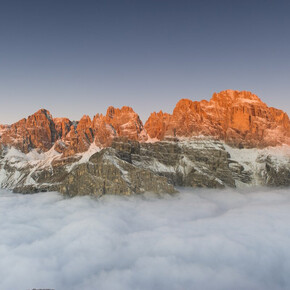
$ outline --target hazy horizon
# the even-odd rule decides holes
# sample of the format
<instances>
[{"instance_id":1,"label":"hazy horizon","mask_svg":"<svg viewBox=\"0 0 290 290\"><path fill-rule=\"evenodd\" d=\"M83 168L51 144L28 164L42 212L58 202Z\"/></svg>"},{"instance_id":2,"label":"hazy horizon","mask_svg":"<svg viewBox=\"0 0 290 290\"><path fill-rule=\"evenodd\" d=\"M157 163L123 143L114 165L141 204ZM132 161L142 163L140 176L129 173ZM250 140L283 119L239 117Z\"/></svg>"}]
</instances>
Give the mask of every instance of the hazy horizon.
<instances>
[{"instance_id":1,"label":"hazy horizon","mask_svg":"<svg viewBox=\"0 0 290 290\"><path fill-rule=\"evenodd\" d=\"M1 2L0 21L1 51L0 62L0 124L11 124L33 113L41 108L47 109L56 117L67 117L73 120L78 120L85 114L92 116L98 113L105 113L108 106L120 107L126 105L131 106L144 122L151 112L162 110L170 113L179 99L188 98L193 100L210 99L213 93L228 89L251 91L260 97L268 106L281 109L290 115L289 81L290 77L290 41L289 37L290 17L290 1L254 0L256 1L205 0L191 1L187 0L109 1L76 0L64 1L11 0Z\"/></svg>"}]
</instances>

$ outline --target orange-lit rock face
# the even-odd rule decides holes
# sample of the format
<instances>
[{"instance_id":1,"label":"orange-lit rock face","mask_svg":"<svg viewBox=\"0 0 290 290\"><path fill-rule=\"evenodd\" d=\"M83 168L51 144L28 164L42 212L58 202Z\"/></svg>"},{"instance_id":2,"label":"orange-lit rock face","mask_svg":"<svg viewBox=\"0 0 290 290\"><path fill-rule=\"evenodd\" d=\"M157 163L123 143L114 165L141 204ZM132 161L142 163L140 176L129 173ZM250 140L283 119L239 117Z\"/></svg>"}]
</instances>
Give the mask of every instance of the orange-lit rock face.
<instances>
[{"instance_id":1,"label":"orange-lit rock face","mask_svg":"<svg viewBox=\"0 0 290 290\"><path fill-rule=\"evenodd\" d=\"M147 121L144 126L149 136L149 137L160 140L163 140L167 131L167 129L170 123L171 117L171 115L164 113L161 110L159 113L153 112L155 113L152 113Z\"/></svg>"},{"instance_id":2,"label":"orange-lit rock face","mask_svg":"<svg viewBox=\"0 0 290 290\"><path fill-rule=\"evenodd\" d=\"M68 118L54 118L53 121L55 125L55 129L57 133L57 139L59 139L63 138L67 135L70 130L72 123Z\"/></svg>"},{"instance_id":3,"label":"orange-lit rock face","mask_svg":"<svg viewBox=\"0 0 290 290\"><path fill-rule=\"evenodd\" d=\"M123 137L127 137L132 140L141 141L147 141L147 135L144 131L143 124L138 115L134 112L132 108L124 106L120 109L116 109L113 107L109 107L106 115L105 122L114 128L117 136Z\"/></svg>"},{"instance_id":4,"label":"orange-lit rock face","mask_svg":"<svg viewBox=\"0 0 290 290\"><path fill-rule=\"evenodd\" d=\"M64 137L64 142L67 146L66 147L63 151L65 156L67 156L75 154L79 152L83 152L87 151L91 144L94 140L94 137L93 132L91 128L92 122L89 116L84 115L77 125L72 125L68 134Z\"/></svg>"},{"instance_id":5,"label":"orange-lit rock face","mask_svg":"<svg viewBox=\"0 0 290 290\"><path fill-rule=\"evenodd\" d=\"M257 147L274 146L284 143L290 145L290 125L288 115L280 110L268 107L255 95L249 92L229 90L214 94L210 101L194 102L185 98L178 102L172 114L160 112L151 114L144 127L138 115L129 107L123 107L119 109L109 107L105 116L97 114L91 121L90 116L85 116L78 122L72 122L66 118L52 118L49 112L43 109L28 117L10 126L0 125L0 144L13 146L26 153L35 148L46 151L52 148L67 156L86 151L93 144L99 147L109 147L115 137L125 137L129 139L143 142L149 138L163 140L168 137L183 137L208 136L222 140L233 146L244 147Z\"/></svg>"},{"instance_id":6,"label":"orange-lit rock face","mask_svg":"<svg viewBox=\"0 0 290 290\"><path fill-rule=\"evenodd\" d=\"M106 117L101 114L102 115L96 114L98 115L95 115L92 122L92 126L95 137L95 142L96 146L101 147L106 147L110 146L114 138L117 137L117 133L114 127L109 123L107 123Z\"/></svg>"},{"instance_id":7,"label":"orange-lit rock face","mask_svg":"<svg viewBox=\"0 0 290 290\"><path fill-rule=\"evenodd\" d=\"M30 149L37 148L41 149L45 151L49 150L56 137L56 133L53 120L49 112L43 109L30 116L26 119L23 119L16 123L12 125L4 131L1 137L1 143L5 145L11 145L22 151L27 153Z\"/></svg>"},{"instance_id":8,"label":"orange-lit rock face","mask_svg":"<svg viewBox=\"0 0 290 290\"><path fill-rule=\"evenodd\" d=\"M10 126L4 125L0 125L0 144L13 146L26 153L33 149L37 148L43 151L47 151L54 146L54 149L62 153L67 156L86 151L93 143L100 147L106 147L110 146L114 138L120 136L133 140L143 141L147 140L147 135L139 116L129 107L124 107L119 110L109 106L106 116L97 114L92 120L86 115L78 122L72 122L66 118L52 118L49 112L43 109L28 117Z\"/></svg>"},{"instance_id":9,"label":"orange-lit rock face","mask_svg":"<svg viewBox=\"0 0 290 290\"><path fill-rule=\"evenodd\" d=\"M119 136L126 137L131 140L146 141L148 136L144 130L143 125L138 115L129 107L122 107L120 110L113 107L109 107L106 116L97 114L92 121L88 116L84 116L79 122L76 127L72 127L70 131L64 140L67 145L66 149L64 149L64 153L66 156L85 151L89 148L92 143L99 147L107 147L111 145L114 138Z\"/></svg>"},{"instance_id":10,"label":"orange-lit rock face","mask_svg":"<svg viewBox=\"0 0 290 290\"><path fill-rule=\"evenodd\" d=\"M145 125L148 135L152 138L157 138L161 140L167 136L174 137L191 137L204 135L214 137L225 141L231 145L243 147L257 147L274 146L280 144L290 144L290 128L288 115L282 111L268 107L255 95L249 92L227 90L219 93L215 93L210 101L195 102L185 99L179 101L174 110L172 115L160 113L152 113Z\"/></svg>"}]
</instances>

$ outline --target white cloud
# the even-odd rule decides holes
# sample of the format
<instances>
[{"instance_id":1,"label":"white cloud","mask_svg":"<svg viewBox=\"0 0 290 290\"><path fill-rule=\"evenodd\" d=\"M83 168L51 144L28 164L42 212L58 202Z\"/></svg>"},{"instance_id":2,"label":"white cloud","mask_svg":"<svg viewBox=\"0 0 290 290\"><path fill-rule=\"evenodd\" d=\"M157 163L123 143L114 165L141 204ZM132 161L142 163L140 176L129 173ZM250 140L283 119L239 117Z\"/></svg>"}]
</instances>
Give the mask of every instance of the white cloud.
<instances>
[{"instance_id":1,"label":"white cloud","mask_svg":"<svg viewBox=\"0 0 290 290\"><path fill-rule=\"evenodd\" d=\"M80 197L66 199L55 193L44 193L32 195L19 195L1 191L0 196L0 289L11 290L39 288L70 289L221 289L290 289L290 194L289 189L257 189L251 192L245 192L230 190L184 190L181 194L159 198L149 195L138 197L127 197L107 196L99 200L88 197Z\"/></svg>"}]
</instances>

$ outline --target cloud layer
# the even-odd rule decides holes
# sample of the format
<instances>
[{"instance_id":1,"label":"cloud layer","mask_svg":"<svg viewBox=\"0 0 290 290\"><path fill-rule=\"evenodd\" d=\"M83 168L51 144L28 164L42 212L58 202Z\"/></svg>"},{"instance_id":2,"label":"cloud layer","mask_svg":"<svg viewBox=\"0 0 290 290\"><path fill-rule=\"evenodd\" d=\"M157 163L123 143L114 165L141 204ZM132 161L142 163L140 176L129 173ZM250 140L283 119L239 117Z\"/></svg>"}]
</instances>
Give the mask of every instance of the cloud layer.
<instances>
[{"instance_id":1,"label":"cloud layer","mask_svg":"<svg viewBox=\"0 0 290 290\"><path fill-rule=\"evenodd\" d=\"M257 189L251 192L228 190L185 190L175 196L166 196L159 198L149 195L138 197L128 197L106 196L99 200L88 197L79 197L67 199L55 193L44 193L33 195L18 195L4 191L0 191L0 289L12 290L39 288L68 289L221 289L290 289L290 190L279 190Z\"/></svg>"}]
</instances>

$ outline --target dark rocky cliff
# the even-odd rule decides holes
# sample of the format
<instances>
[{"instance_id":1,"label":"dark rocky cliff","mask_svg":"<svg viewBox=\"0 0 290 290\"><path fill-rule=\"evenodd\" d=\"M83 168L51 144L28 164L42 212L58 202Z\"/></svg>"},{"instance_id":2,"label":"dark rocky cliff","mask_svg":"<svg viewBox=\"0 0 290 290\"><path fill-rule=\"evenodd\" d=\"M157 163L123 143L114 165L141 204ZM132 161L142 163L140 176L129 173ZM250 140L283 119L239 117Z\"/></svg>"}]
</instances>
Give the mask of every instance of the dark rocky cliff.
<instances>
[{"instance_id":1,"label":"dark rocky cliff","mask_svg":"<svg viewBox=\"0 0 290 290\"><path fill-rule=\"evenodd\" d=\"M261 153L253 151L257 156L251 162L241 159L237 160L231 150L239 150L231 148L218 141L207 139L201 139L182 141L174 140L152 143L141 143L123 138L115 138L111 147L100 150L96 148L83 154L66 157L54 150L44 153L33 153L25 154L13 148L2 146L0 153L0 186L21 193L28 193L46 191L58 191L69 196L82 195L91 195L100 196L104 194L120 194L124 195L137 194L144 192L166 193L174 193L179 186L191 187L201 187L216 188L264 185L269 186L290 186L290 158L287 154L278 160L267 151ZM240 150L241 156L249 154Z\"/></svg>"}]
</instances>

